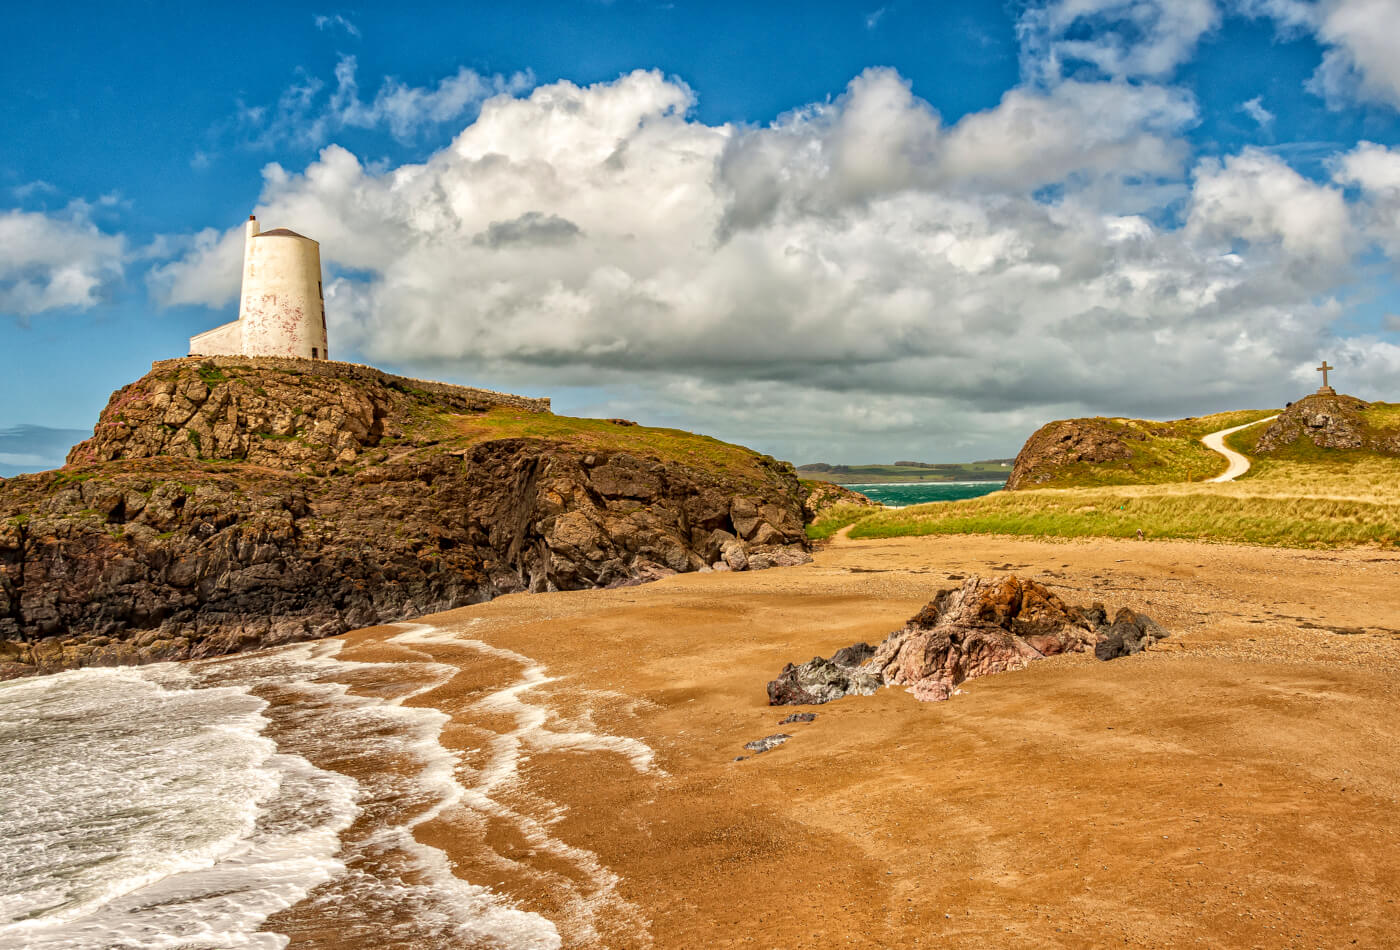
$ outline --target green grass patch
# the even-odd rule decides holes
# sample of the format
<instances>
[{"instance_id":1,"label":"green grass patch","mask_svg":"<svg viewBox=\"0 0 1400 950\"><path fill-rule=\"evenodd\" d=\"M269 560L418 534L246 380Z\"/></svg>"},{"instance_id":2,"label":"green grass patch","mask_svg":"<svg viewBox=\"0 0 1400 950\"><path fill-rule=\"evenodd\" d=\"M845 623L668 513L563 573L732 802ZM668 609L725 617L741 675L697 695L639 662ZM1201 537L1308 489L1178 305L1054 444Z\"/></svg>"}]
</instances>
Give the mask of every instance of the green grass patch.
<instances>
[{"instance_id":1,"label":"green grass patch","mask_svg":"<svg viewBox=\"0 0 1400 950\"><path fill-rule=\"evenodd\" d=\"M59 487L77 484L87 481L97 476L97 472L80 470L74 471L65 469L59 471L54 480L54 486Z\"/></svg>"},{"instance_id":2,"label":"green grass patch","mask_svg":"<svg viewBox=\"0 0 1400 950\"><path fill-rule=\"evenodd\" d=\"M845 527L883 510L876 507L846 503L840 503L827 509L820 514L817 519L806 527L807 538L811 540L826 540Z\"/></svg>"},{"instance_id":3,"label":"green grass patch","mask_svg":"<svg viewBox=\"0 0 1400 950\"><path fill-rule=\"evenodd\" d=\"M936 504L882 512L860 520L850 532L850 538L882 538L936 534L1000 534L1063 538L1104 537L1134 538L1141 529L1146 537L1298 547L1323 547L1358 544L1394 545L1400 537L1400 504L1342 498L1278 497L1204 492L1128 493L1100 490L1062 490L994 494L963 502Z\"/></svg>"},{"instance_id":4,"label":"green grass patch","mask_svg":"<svg viewBox=\"0 0 1400 950\"><path fill-rule=\"evenodd\" d=\"M205 384L211 388L228 380L228 378L220 368L216 366L199 366L196 371L199 377Z\"/></svg>"}]
</instances>

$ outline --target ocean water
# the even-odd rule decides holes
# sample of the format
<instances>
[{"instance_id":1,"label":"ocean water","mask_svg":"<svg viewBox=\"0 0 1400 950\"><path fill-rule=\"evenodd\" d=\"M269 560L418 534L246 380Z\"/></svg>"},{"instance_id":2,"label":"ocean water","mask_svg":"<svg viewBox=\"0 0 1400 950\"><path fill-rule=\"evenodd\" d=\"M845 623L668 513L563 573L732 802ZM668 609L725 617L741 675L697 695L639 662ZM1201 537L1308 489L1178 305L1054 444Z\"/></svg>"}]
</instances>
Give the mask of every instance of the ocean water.
<instances>
[{"instance_id":1,"label":"ocean water","mask_svg":"<svg viewBox=\"0 0 1400 950\"><path fill-rule=\"evenodd\" d=\"M560 747L624 755L640 772L654 769L649 748L635 740L564 728L551 711L531 702L530 691L550 680L530 659L469 640L461 645L520 665L519 678L478 700L484 716L513 718L516 726L489 736L484 763L470 769L439 741L448 716L432 707L404 704L450 680L458 668L430 661L382 664L341 661L339 641L301 644L241 657L136 668L82 670L0 686L0 950L79 948L282 948L294 935L310 946L397 948L497 947L546 950L563 943L556 922L515 907L483 885L457 878L445 853L416 841L414 827L445 815L457 822L512 820L554 860L576 867L560 905L572 909L569 932L587 936L599 909L612 903L617 882L586 852L570 849L508 803L519 760L537 750ZM403 640L450 636L430 627L406 626Z\"/></svg>"},{"instance_id":2,"label":"ocean water","mask_svg":"<svg viewBox=\"0 0 1400 950\"><path fill-rule=\"evenodd\" d=\"M877 484L853 484L845 486L866 496L879 503L895 508L932 502L954 501L977 497L1000 490L1005 486L1003 482L958 481L952 482L887 483Z\"/></svg>"}]
</instances>

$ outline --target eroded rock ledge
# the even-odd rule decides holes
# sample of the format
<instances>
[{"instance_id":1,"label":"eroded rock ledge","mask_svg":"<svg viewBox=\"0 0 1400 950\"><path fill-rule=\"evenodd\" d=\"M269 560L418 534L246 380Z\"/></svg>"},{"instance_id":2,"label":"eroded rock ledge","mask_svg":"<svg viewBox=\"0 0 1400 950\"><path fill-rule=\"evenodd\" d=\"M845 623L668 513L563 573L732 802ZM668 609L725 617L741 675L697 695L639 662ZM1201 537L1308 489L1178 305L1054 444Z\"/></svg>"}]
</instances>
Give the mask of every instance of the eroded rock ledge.
<instances>
[{"instance_id":1,"label":"eroded rock ledge","mask_svg":"<svg viewBox=\"0 0 1400 950\"><path fill-rule=\"evenodd\" d=\"M1148 617L1123 607L1110 623L1101 603L1088 608L1071 607L1039 583L1011 576L998 580L971 576L957 589L944 589L917 615L877 646L861 643L840 650L829 659L817 657L801 665L788 664L767 687L770 705L819 705L847 695L871 695L883 686L904 685L920 701L948 700L959 683L981 676L1024 668L1032 662L1063 653L1093 650L1098 659L1106 660L1137 653L1170 634Z\"/></svg>"}]
</instances>

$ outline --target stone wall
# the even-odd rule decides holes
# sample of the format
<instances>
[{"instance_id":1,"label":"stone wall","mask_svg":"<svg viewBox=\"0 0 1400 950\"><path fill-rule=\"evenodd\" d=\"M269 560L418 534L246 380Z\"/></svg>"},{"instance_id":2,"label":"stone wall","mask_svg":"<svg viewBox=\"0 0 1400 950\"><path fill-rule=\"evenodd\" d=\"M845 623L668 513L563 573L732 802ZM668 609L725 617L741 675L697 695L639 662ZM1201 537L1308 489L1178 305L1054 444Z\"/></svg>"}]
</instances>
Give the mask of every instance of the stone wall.
<instances>
[{"instance_id":1,"label":"stone wall","mask_svg":"<svg viewBox=\"0 0 1400 950\"><path fill-rule=\"evenodd\" d=\"M487 407L499 406L549 414L551 407L550 398L533 398L483 389L401 376L384 372L371 366L340 361L269 357L233 356L189 356L181 358L157 361L152 364L152 372L162 372L175 369L182 365L195 366L206 363L222 368L249 367L297 372L306 375L334 378L348 378L426 392Z\"/></svg>"}]
</instances>

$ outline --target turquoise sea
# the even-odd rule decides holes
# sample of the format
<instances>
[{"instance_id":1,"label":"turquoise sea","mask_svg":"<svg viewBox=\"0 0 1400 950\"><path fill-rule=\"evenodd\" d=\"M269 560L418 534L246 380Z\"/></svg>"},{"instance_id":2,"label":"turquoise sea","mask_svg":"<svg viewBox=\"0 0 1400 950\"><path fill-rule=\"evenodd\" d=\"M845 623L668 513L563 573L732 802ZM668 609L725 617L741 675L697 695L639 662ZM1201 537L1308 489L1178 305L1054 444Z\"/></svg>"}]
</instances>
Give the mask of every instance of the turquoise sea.
<instances>
[{"instance_id":1,"label":"turquoise sea","mask_svg":"<svg viewBox=\"0 0 1400 950\"><path fill-rule=\"evenodd\" d=\"M970 481L949 482L888 483L874 484L850 484L845 487L863 494L875 501L891 507L902 507L933 502L953 501L977 497L1002 489L1004 482Z\"/></svg>"}]
</instances>

